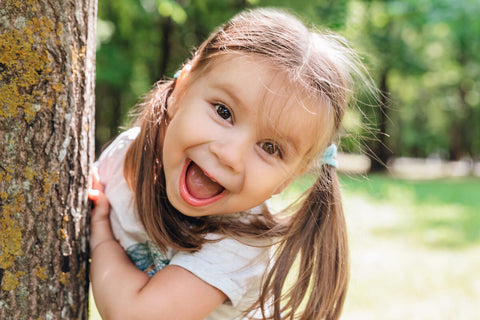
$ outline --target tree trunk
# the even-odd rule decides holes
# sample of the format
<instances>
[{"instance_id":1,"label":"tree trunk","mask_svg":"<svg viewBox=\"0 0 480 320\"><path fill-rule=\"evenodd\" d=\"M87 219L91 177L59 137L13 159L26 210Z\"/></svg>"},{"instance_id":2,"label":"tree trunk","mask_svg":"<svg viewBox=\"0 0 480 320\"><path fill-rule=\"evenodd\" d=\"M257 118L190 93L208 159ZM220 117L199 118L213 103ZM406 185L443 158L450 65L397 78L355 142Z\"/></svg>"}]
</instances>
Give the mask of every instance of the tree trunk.
<instances>
[{"instance_id":1,"label":"tree trunk","mask_svg":"<svg viewBox=\"0 0 480 320\"><path fill-rule=\"evenodd\" d=\"M156 81L162 78L166 75L168 64L170 59L171 51L171 34L173 30L173 22L171 16L166 18L162 19L161 23L162 42L162 46L160 62L159 75L157 74L154 81Z\"/></svg>"},{"instance_id":2,"label":"tree trunk","mask_svg":"<svg viewBox=\"0 0 480 320\"><path fill-rule=\"evenodd\" d=\"M372 162L371 171L381 171L385 170L388 159L391 155L391 151L389 149L387 145L387 125L388 117L387 113L388 109L388 96L389 90L387 82L388 70L389 69L385 69L380 76L380 81L379 88L380 92L379 101L379 110L378 115L379 119L377 125L377 135L376 140L371 141L375 145L371 148L372 152L371 156Z\"/></svg>"},{"instance_id":3,"label":"tree trunk","mask_svg":"<svg viewBox=\"0 0 480 320\"><path fill-rule=\"evenodd\" d=\"M468 79L468 76L462 74L461 81L458 83L457 90L459 102L451 115L449 133L449 160L459 160L463 157L472 156L472 148L474 137L472 137L472 131L474 132L475 125L473 111L467 102L467 93L471 90ZM457 51L456 57L457 63L463 68L460 70L467 70L469 60L467 50L467 43L469 40L461 36L459 36L457 40Z\"/></svg>"},{"instance_id":4,"label":"tree trunk","mask_svg":"<svg viewBox=\"0 0 480 320\"><path fill-rule=\"evenodd\" d=\"M0 319L88 319L88 211L86 190L94 153L94 79L96 0L0 0L0 251Z\"/></svg>"}]
</instances>

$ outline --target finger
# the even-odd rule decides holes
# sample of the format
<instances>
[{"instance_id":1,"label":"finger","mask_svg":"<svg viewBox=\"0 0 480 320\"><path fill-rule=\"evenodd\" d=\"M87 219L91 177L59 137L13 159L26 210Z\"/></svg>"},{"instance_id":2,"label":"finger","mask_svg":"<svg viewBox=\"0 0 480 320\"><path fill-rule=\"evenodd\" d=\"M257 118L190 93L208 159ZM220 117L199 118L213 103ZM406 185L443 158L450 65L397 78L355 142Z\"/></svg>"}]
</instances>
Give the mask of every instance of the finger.
<instances>
[{"instance_id":1,"label":"finger","mask_svg":"<svg viewBox=\"0 0 480 320\"><path fill-rule=\"evenodd\" d=\"M100 178L98 173L98 169L95 167L93 168L92 177L92 189L98 190L102 192L103 192L103 186L101 183Z\"/></svg>"},{"instance_id":2,"label":"finger","mask_svg":"<svg viewBox=\"0 0 480 320\"><path fill-rule=\"evenodd\" d=\"M91 187L88 191L88 199L93 200L91 201L96 201L98 198L100 194L100 191L95 189L91 189Z\"/></svg>"},{"instance_id":3,"label":"finger","mask_svg":"<svg viewBox=\"0 0 480 320\"><path fill-rule=\"evenodd\" d=\"M109 210L109 202L107 198L104 193L99 192L99 194L95 202L95 206L100 210Z\"/></svg>"},{"instance_id":4,"label":"finger","mask_svg":"<svg viewBox=\"0 0 480 320\"><path fill-rule=\"evenodd\" d=\"M94 166L91 175L91 184L88 190L88 198L93 201L96 202L101 192L103 192L103 186L101 185L98 173L98 169Z\"/></svg>"},{"instance_id":5,"label":"finger","mask_svg":"<svg viewBox=\"0 0 480 320\"><path fill-rule=\"evenodd\" d=\"M103 216L108 215L108 214L110 210L110 205L108 200L106 196L101 192L97 190L93 190L91 199L94 203L94 207L92 211L92 215L95 217L96 216Z\"/></svg>"}]
</instances>

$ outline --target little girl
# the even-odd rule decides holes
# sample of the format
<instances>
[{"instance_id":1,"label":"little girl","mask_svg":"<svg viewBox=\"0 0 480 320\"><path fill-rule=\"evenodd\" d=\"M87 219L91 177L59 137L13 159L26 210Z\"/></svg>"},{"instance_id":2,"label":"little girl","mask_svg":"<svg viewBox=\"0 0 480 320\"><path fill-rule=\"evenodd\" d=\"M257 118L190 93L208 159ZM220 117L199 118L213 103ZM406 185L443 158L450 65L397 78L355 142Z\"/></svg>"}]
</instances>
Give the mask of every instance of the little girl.
<instances>
[{"instance_id":1,"label":"little girl","mask_svg":"<svg viewBox=\"0 0 480 320\"><path fill-rule=\"evenodd\" d=\"M337 36L312 32L294 17L281 11L270 9L259 9L241 13L209 37L184 66L176 79L158 83L145 99L135 127L121 134L103 153L98 162L99 180L95 177L90 195L95 204L91 222L91 281L97 306L104 319L250 319L254 317L265 319L338 319L345 299L348 276L348 254L345 224L335 168L334 147L329 147L342 119L352 87L352 74L360 75L357 56ZM272 214L264 203L272 196L280 192L294 179L312 168L320 169L317 180L294 213L282 216Z\"/></svg>"}]
</instances>

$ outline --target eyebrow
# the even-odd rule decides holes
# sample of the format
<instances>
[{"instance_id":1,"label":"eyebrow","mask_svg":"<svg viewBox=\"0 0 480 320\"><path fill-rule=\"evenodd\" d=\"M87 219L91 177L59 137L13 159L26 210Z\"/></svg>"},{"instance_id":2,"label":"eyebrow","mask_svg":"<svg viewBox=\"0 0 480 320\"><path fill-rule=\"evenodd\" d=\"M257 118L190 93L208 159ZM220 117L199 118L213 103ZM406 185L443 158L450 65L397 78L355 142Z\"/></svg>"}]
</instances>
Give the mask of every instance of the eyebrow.
<instances>
[{"instance_id":1,"label":"eyebrow","mask_svg":"<svg viewBox=\"0 0 480 320\"><path fill-rule=\"evenodd\" d=\"M242 100L243 99L239 98L235 91L237 91L234 85L228 82L216 82L212 84L212 87L217 90L225 92L233 101L236 105L241 107L243 109L248 109L245 104Z\"/></svg>"},{"instance_id":2,"label":"eyebrow","mask_svg":"<svg viewBox=\"0 0 480 320\"><path fill-rule=\"evenodd\" d=\"M293 155L300 153L299 152L298 145L300 144L290 135L288 135L278 134L279 138L278 140L282 142L282 144L287 146L287 148L293 150L289 153L293 153Z\"/></svg>"},{"instance_id":3,"label":"eyebrow","mask_svg":"<svg viewBox=\"0 0 480 320\"><path fill-rule=\"evenodd\" d=\"M282 150L285 154L285 152L291 156L301 153L300 152L301 139L296 137L288 127L283 127L283 131L278 125L282 123L280 122L270 121L269 124L261 129L264 135L271 136L273 141L279 143ZM268 117L259 121L267 121L272 120Z\"/></svg>"}]
</instances>

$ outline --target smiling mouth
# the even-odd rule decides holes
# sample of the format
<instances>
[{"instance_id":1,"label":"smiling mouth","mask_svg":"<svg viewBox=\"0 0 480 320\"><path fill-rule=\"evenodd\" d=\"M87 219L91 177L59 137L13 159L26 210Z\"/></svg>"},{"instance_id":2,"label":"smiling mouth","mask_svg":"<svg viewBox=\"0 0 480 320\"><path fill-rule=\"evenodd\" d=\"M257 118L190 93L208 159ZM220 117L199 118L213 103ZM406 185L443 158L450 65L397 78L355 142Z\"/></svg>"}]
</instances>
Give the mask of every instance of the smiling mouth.
<instances>
[{"instance_id":1,"label":"smiling mouth","mask_svg":"<svg viewBox=\"0 0 480 320\"><path fill-rule=\"evenodd\" d=\"M225 188L213 179L195 163L188 158L184 165L180 182L180 194L184 201L193 206L198 207L207 205L219 200L225 195Z\"/></svg>"}]
</instances>

